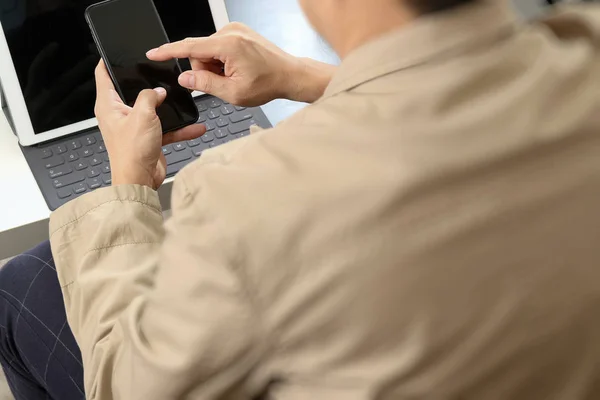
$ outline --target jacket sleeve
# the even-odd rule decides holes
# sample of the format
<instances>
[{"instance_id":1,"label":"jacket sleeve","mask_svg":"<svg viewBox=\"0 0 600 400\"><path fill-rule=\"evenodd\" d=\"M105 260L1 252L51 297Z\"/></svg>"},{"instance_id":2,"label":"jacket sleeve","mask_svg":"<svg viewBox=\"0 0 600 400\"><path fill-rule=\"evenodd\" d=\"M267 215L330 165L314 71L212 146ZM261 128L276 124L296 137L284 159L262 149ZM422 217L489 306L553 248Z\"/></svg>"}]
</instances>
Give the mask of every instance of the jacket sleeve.
<instances>
[{"instance_id":1,"label":"jacket sleeve","mask_svg":"<svg viewBox=\"0 0 600 400\"><path fill-rule=\"evenodd\" d=\"M122 186L102 189L70 203L55 213L51 219L51 243L63 292L68 320L82 353L85 375L86 394L88 399L237 399L248 398L251 391L245 381L259 358L260 342L251 302L247 299L243 284L231 266L231 257L219 222L190 209L191 196L183 184L175 184L174 213L165 231L157 193L148 188L136 186Z\"/></svg>"},{"instance_id":2,"label":"jacket sleeve","mask_svg":"<svg viewBox=\"0 0 600 400\"><path fill-rule=\"evenodd\" d=\"M576 5L567 5L557 7L559 11L547 17L541 22L550 28L554 34L563 39L578 40L583 39L592 43L596 49L600 50L600 5L596 4L580 4Z\"/></svg>"}]
</instances>

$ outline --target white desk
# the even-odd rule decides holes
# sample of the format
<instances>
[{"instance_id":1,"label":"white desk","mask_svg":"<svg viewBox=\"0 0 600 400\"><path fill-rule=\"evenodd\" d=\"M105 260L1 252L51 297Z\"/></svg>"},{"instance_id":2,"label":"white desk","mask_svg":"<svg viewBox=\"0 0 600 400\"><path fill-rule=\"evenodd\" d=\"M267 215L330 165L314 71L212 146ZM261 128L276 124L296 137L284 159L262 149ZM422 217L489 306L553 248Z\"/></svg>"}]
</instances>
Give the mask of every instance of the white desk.
<instances>
[{"instance_id":1,"label":"white desk","mask_svg":"<svg viewBox=\"0 0 600 400\"><path fill-rule=\"evenodd\" d=\"M17 139L13 134L3 113L0 113L0 228L0 260L19 253L47 238L47 220L50 213L25 160L18 145Z\"/></svg>"},{"instance_id":2,"label":"white desk","mask_svg":"<svg viewBox=\"0 0 600 400\"><path fill-rule=\"evenodd\" d=\"M48 220L50 213L18 145L17 139L13 134L3 114L0 111L0 260L16 255L48 239ZM302 15L295 0L227 0L227 5L231 20L244 22L289 52L298 56L310 57L335 64L337 60L328 47L312 30ZM285 101L276 101L264 107L265 112L274 125L295 112L304 105ZM170 209L171 183L167 183L159 192L164 209Z\"/></svg>"}]
</instances>

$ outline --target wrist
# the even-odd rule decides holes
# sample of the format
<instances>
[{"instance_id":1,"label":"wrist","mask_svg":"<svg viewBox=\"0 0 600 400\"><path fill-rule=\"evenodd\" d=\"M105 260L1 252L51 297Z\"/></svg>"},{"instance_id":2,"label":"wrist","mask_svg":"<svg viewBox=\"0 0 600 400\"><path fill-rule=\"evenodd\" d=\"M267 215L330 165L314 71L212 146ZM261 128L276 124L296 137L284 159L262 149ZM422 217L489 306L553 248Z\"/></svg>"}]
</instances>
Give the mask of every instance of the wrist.
<instances>
[{"instance_id":1,"label":"wrist","mask_svg":"<svg viewBox=\"0 0 600 400\"><path fill-rule=\"evenodd\" d=\"M139 179L132 177L112 176L112 177L112 182L111 186L130 185L146 186L154 190L154 182L150 180L146 179Z\"/></svg>"},{"instance_id":2,"label":"wrist","mask_svg":"<svg viewBox=\"0 0 600 400\"><path fill-rule=\"evenodd\" d=\"M295 58L284 78L285 82L283 84L286 89L283 97L290 100L311 103L315 102L322 96L330 82L335 71L336 67L328 64L323 63L306 58Z\"/></svg>"},{"instance_id":3,"label":"wrist","mask_svg":"<svg viewBox=\"0 0 600 400\"><path fill-rule=\"evenodd\" d=\"M134 185L147 186L154 189L154 179L147 172L143 171L137 171L133 168L124 167L126 168L113 167L111 174L112 184L113 186L124 185Z\"/></svg>"}]
</instances>

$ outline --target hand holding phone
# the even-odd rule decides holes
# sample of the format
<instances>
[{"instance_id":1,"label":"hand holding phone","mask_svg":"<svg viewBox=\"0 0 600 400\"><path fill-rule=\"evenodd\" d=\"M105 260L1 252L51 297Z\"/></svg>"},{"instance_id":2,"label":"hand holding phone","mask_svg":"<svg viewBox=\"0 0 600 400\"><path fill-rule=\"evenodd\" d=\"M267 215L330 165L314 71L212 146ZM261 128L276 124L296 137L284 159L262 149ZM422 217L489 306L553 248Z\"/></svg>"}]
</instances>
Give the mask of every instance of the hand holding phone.
<instances>
[{"instance_id":1,"label":"hand holding phone","mask_svg":"<svg viewBox=\"0 0 600 400\"><path fill-rule=\"evenodd\" d=\"M159 15L152 0L109 0L90 6L86 11L86 17L98 48L117 92L125 104L132 107L141 91L161 87L166 90L167 96L164 102L158 107L157 112L162 125L163 133L174 131L197 122L199 115L196 105L189 91L178 84L178 78L182 70L177 60L162 62L151 61L146 56L146 52L169 42L168 38Z\"/></svg>"},{"instance_id":2,"label":"hand holding phone","mask_svg":"<svg viewBox=\"0 0 600 400\"><path fill-rule=\"evenodd\" d=\"M161 147L174 143L196 139L206 132L206 126L199 124L194 124L175 131L163 134L157 111L166 99L167 92L162 88L140 91L133 107L124 104L116 90L105 64L102 60L96 69L96 87L97 95L95 111L110 159L113 185L121 185L130 184L146 186L156 189L161 186L166 177L167 169L167 163Z\"/></svg>"}]
</instances>

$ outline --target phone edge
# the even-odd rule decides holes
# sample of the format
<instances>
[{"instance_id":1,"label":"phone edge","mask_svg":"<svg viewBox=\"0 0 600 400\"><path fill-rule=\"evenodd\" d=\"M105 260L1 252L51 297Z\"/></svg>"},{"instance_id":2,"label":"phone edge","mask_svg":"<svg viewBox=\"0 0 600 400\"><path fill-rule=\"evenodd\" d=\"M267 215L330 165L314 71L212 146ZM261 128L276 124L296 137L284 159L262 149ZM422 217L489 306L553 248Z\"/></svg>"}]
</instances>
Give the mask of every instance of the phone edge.
<instances>
[{"instance_id":1,"label":"phone edge","mask_svg":"<svg viewBox=\"0 0 600 400\"><path fill-rule=\"evenodd\" d=\"M93 4L87 7L85 13L85 18L92 35L94 41L107 70L112 81L115 89L119 95L122 101L125 103L125 99L123 94L111 68L106 56L105 52L98 38L91 16L90 11L104 4L114 2L120 0L106 0L101 2Z\"/></svg>"},{"instance_id":2,"label":"phone edge","mask_svg":"<svg viewBox=\"0 0 600 400\"><path fill-rule=\"evenodd\" d=\"M113 83L113 84L123 103L127 102L114 75L107 58L104 50L98 38L91 16L90 11L107 3L115 2L120 0L105 0L88 6L85 11L85 18L92 35L94 41ZM189 93L190 100L194 104L196 112L194 120L186 121L181 125L167 130L163 130L163 135L172 132L179 130L197 123L200 116L195 100L191 93ZM167 43L171 43L170 39L167 33L159 13L153 0L148 0L151 4L157 17L158 17L159 24L166 39L167 39ZM181 66L178 59L175 59L176 66L180 74L183 73Z\"/></svg>"},{"instance_id":3,"label":"phone edge","mask_svg":"<svg viewBox=\"0 0 600 400\"><path fill-rule=\"evenodd\" d=\"M200 118L200 114L198 109L194 98L190 92L189 96L196 109L195 121L186 122L181 126L163 132L164 134L182 129L188 126L194 125L198 120ZM155 13L158 18L159 24L165 37L167 40L167 44L171 42L170 38L165 28L160 15L153 0L147 0L151 3ZM175 62L180 75L183 73L183 69L182 69L178 59L175 59Z\"/></svg>"}]
</instances>

